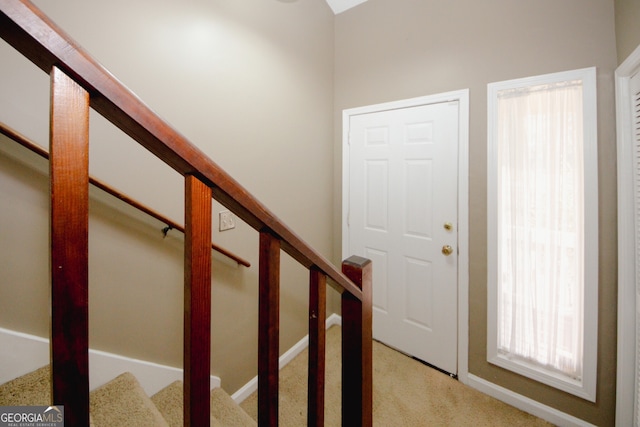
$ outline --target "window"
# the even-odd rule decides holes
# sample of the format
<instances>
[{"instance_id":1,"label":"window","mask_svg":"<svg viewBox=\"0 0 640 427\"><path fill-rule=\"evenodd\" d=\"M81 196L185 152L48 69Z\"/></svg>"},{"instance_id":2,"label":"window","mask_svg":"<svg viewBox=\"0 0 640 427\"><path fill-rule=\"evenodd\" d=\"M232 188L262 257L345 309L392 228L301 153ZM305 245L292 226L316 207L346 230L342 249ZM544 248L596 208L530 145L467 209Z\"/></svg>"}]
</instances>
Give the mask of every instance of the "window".
<instances>
[{"instance_id":1,"label":"window","mask_svg":"<svg viewBox=\"0 0 640 427\"><path fill-rule=\"evenodd\" d=\"M598 277L596 79L594 68L488 84L488 362L595 402L597 352L597 281Z\"/></svg>"}]
</instances>

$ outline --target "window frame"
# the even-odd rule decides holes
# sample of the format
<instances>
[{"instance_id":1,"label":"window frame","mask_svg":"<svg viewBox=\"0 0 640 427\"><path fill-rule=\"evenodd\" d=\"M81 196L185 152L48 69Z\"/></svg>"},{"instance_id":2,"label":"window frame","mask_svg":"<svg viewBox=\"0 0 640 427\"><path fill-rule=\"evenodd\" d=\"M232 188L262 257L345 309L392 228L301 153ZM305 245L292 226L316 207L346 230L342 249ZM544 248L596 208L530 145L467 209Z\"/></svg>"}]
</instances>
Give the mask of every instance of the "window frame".
<instances>
[{"instance_id":1,"label":"window frame","mask_svg":"<svg viewBox=\"0 0 640 427\"><path fill-rule=\"evenodd\" d=\"M487 289L488 293L487 320L487 359L490 363L587 400L593 403L596 399L598 308L598 201L597 106L596 67L587 68L524 78L492 83L487 85L488 109L487 208L488 278ZM498 235L497 189L498 183L497 108L497 97L499 92L503 90L561 82L571 80L583 80L583 100L584 198L584 268L583 353L583 374L581 380L573 379L535 364L519 360L507 358L498 351Z\"/></svg>"}]
</instances>

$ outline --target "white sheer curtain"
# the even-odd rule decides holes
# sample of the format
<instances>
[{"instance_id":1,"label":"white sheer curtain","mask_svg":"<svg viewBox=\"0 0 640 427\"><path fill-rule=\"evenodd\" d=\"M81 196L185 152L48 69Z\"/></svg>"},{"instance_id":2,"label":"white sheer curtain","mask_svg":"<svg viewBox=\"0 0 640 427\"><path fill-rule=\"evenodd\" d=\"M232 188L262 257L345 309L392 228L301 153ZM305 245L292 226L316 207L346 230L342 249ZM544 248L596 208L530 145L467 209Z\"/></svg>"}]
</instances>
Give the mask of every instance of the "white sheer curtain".
<instances>
[{"instance_id":1,"label":"white sheer curtain","mask_svg":"<svg viewBox=\"0 0 640 427\"><path fill-rule=\"evenodd\" d=\"M581 81L567 82L499 91L498 96L498 282L498 351L505 356L539 365L577 379L582 379L584 220L582 90Z\"/></svg>"}]
</instances>

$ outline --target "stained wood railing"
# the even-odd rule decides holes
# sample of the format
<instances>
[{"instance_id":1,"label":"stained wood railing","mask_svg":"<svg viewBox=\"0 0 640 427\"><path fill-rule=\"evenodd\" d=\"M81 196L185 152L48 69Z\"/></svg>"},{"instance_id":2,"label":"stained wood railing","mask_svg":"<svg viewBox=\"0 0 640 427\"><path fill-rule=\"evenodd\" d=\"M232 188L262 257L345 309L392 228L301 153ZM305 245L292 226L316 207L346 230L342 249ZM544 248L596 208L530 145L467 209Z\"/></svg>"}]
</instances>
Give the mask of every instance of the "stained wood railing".
<instances>
[{"instance_id":1,"label":"stained wood railing","mask_svg":"<svg viewBox=\"0 0 640 427\"><path fill-rule=\"evenodd\" d=\"M183 233L185 232L185 228L181 225L125 194L115 189L104 182L94 177L89 176L89 183L116 198L167 225L162 231L166 234L169 230L174 229ZM14 129L4 123L0 122L0 133L36 154L45 159L49 159L49 155L48 151ZM224 255L234 261L238 264L247 267L251 266L250 262L228 250L212 242L210 247L217 252Z\"/></svg>"},{"instance_id":2,"label":"stained wood railing","mask_svg":"<svg viewBox=\"0 0 640 427\"><path fill-rule=\"evenodd\" d=\"M216 164L155 114L34 6L25 0L0 0L0 37L51 76L51 141L50 176L51 182L52 322L51 343L53 404L65 405L65 426L89 426L87 246L88 236L88 119L90 106L185 178L185 358L184 425L209 426L210 317L211 267L210 262L211 196L260 233L258 391L259 425L278 425L279 265L282 250L310 270L309 425L323 425L324 403L324 319L326 307L325 283L342 294L343 331L342 406L343 426L370 426L372 422L371 313L371 262L358 257L350 257L340 271L306 243Z\"/></svg>"}]
</instances>

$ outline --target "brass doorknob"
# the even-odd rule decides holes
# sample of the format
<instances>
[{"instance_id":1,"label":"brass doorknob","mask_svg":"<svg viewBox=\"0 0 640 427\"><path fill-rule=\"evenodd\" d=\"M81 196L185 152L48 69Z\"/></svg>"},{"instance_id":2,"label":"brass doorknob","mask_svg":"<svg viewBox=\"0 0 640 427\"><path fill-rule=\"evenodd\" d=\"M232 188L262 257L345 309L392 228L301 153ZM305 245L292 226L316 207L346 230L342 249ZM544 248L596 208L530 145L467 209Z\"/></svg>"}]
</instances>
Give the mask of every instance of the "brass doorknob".
<instances>
[{"instance_id":1,"label":"brass doorknob","mask_svg":"<svg viewBox=\"0 0 640 427\"><path fill-rule=\"evenodd\" d=\"M442 247L442 253L446 256L448 256L452 254L453 253L453 249L450 245L446 245Z\"/></svg>"}]
</instances>

